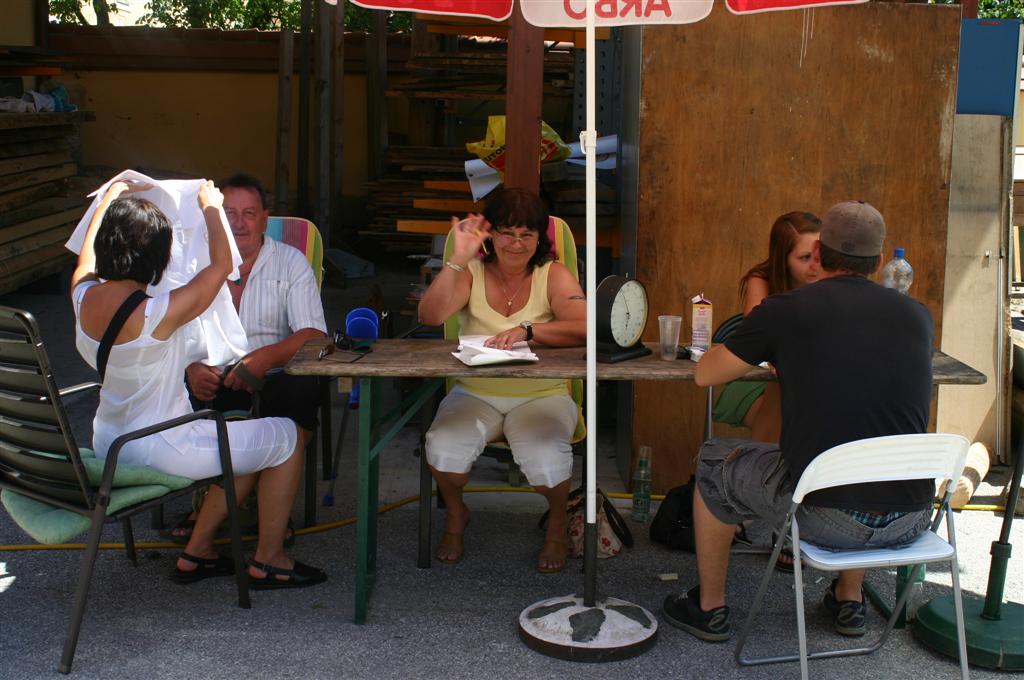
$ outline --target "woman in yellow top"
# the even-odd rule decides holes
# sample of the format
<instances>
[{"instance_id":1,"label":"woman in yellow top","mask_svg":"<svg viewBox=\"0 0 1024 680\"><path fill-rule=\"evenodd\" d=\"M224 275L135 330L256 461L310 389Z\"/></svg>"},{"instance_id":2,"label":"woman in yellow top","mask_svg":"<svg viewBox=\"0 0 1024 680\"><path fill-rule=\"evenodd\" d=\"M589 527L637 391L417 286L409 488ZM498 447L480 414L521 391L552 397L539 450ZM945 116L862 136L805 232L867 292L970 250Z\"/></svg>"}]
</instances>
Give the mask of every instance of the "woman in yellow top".
<instances>
[{"instance_id":1,"label":"woman in yellow top","mask_svg":"<svg viewBox=\"0 0 1024 680\"><path fill-rule=\"evenodd\" d=\"M565 266L557 262L547 233L548 213L537 195L520 189L504 189L489 199L483 215L472 214L461 222L453 218L454 251L424 295L419 306L420 321L437 326L458 312L462 335L489 335L486 345L505 349L520 341L533 341L550 346L582 346L586 340L586 303L579 282ZM473 463L488 443L503 435L529 483L549 501L550 519L536 568L548 574L565 568L568 551L566 506L572 469L571 439L580 414L564 380L460 378L441 404L426 438L426 456L446 508L445 529L435 556L449 565L460 561L464 553L463 534L470 518L462 496ZM486 242L484 257L476 257Z\"/></svg>"}]
</instances>

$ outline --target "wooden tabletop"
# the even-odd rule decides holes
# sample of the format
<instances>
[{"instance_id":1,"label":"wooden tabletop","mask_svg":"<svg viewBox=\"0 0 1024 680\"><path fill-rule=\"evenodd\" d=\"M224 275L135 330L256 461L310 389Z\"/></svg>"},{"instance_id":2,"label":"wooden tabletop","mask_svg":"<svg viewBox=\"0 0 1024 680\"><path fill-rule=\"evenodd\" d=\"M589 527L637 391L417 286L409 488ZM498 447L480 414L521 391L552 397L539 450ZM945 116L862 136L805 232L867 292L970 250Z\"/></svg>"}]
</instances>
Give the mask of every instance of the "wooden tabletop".
<instances>
[{"instance_id":1,"label":"wooden tabletop","mask_svg":"<svg viewBox=\"0 0 1024 680\"><path fill-rule=\"evenodd\" d=\"M586 378L585 352L583 348L550 348L534 344L531 349L541 358L538 362L469 367L450 354L456 349L457 341L429 339L381 339L372 344L372 351L362 356L339 350L318 360L319 351L330 341L320 340L308 342L285 368L288 373L300 375L317 375L337 377L514 377L539 378ZM646 343L653 351L653 355L612 364L598 363L597 368L599 380L693 380L696 364L688 360L665 361L659 358L657 343ZM935 351L933 363L933 380L935 384L958 385L984 384L986 380L985 375L948 355ZM766 380L772 377L767 369L755 368L741 380Z\"/></svg>"}]
</instances>

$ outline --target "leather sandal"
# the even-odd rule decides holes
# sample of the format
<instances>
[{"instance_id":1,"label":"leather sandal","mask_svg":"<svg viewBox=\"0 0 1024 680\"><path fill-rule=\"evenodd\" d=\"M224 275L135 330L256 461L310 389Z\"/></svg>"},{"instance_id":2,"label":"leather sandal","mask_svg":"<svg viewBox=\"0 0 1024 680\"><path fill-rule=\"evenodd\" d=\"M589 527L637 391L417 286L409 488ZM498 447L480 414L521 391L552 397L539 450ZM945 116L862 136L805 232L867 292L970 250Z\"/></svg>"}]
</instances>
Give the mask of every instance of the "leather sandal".
<instances>
[{"instance_id":1,"label":"leather sandal","mask_svg":"<svg viewBox=\"0 0 1024 680\"><path fill-rule=\"evenodd\" d=\"M794 556L792 550L791 542L788 536L787 536L775 564L775 569L780 572L790 574L794 572ZM772 545L774 546L778 538L778 533L772 532Z\"/></svg>"},{"instance_id":2,"label":"leather sandal","mask_svg":"<svg viewBox=\"0 0 1024 680\"><path fill-rule=\"evenodd\" d=\"M569 545L568 540L561 540L545 539L544 544L538 556L537 571L541 573L557 573L563 571L566 567L568 563L569 551ZM560 566L547 566L542 562L552 562L552 546L561 546L563 552Z\"/></svg>"},{"instance_id":3,"label":"leather sandal","mask_svg":"<svg viewBox=\"0 0 1024 680\"><path fill-rule=\"evenodd\" d=\"M250 587L257 590L265 590L310 587L327 581L327 574L318 568L296 561L291 569L276 567L272 565L251 560L249 566L264 572L265 576L261 578L253 577L250 573L249 578Z\"/></svg>"},{"instance_id":4,"label":"leather sandal","mask_svg":"<svg viewBox=\"0 0 1024 680\"><path fill-rule=\"evenodd\" d=\"M462 561L464 554L464 534L444 531L438 547L437 552L435 552L435 558L443 564L454 565ZM452 556L447 557L443 557L439 554L442 548L446 548L448 553Z\"/></svg>"},{"instance_id":5,"label":"leather sandal","mask_svg":"<svg viewBox=\"0 0 1024 680\"><path fill-rule=\"evenodd\" d=\"M178 557L186 561L196 565L196 569L189 571L182 570L175 567L169 578L174 582L181 585L192 584L207 578L233 575L235 571L233 559L219 554L216 558L203 558L195 556L183 551Z\"/></svg>"}]
</instances>

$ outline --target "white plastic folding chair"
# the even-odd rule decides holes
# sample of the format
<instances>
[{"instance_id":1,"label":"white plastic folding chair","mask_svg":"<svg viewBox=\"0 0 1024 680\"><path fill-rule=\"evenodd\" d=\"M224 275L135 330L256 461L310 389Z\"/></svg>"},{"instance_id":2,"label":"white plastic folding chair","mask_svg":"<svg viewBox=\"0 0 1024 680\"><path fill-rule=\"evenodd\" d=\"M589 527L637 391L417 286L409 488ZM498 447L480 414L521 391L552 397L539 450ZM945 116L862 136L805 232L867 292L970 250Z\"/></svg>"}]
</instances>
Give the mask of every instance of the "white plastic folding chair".
<instances>
[{"instance_id":1,"label":"white plastic folding chair","mask_svg":"<svg viewBox=\"0 0 1024 680\"><path fill-rule=\"evenodd\" d=\"M968 672L962 601L959 580L953 515L948 504L952 491L964 468L969 443L963 436L948 434L910 434L863 439L834 447L815 458L803 473L793 493L791 505L750 610L736 644L735 659L742 666L800 660L802 678L808 678L807 660L872 653L880 648L890 634L911 590L909 584L913 582L922 564L945 561L950 563L956 613L961 677L967 680ZM895 548L831 551L800 540L798 524L794 515L807 494L820 489L851 484L930 478L951 480L929 530L908 545ZM804 615L802 562L819 570L834 571L914 565L907 587L900 593L884 630L873 644L855 648L808 653ZM793 546L799 546L799 555L793 560L799 646L799 654L752 658L743 656L742 651L750 634L787 533ZM938 528L944 516L946 520L947 541L938 536Z\"/></svg>"}]
</instances>

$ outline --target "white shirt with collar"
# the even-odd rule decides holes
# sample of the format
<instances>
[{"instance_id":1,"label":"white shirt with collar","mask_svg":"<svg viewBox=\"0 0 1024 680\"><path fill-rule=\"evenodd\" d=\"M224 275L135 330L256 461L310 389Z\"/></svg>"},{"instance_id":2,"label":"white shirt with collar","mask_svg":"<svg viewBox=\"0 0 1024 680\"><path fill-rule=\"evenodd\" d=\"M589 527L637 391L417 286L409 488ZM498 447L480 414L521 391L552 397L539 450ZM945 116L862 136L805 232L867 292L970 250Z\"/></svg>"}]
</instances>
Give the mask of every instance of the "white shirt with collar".
<instances>
[{"instance_id":1,"label":"white shirt with collar","mask_svg":"<svg viewBox=\"0 0 1024 680\"><path fill-rule=\"evenodd\" d=\"M312 328L326 333L325 318L319 290L311 267L305 256L298 249L265 236L263 244L251 271L240 301L238 314L252 350L279 342L301 329Z\"/></svg>"}]
</instances>

